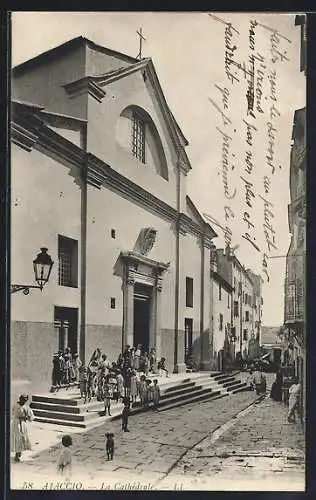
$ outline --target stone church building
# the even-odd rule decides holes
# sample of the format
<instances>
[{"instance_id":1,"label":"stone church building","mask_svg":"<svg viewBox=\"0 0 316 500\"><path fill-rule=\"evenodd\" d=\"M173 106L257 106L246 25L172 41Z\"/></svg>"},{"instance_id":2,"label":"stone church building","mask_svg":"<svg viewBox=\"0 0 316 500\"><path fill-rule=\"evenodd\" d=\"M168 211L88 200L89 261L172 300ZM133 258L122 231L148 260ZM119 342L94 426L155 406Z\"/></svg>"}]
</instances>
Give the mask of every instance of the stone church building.
<instances>
[{"instance_id":1,"label":"stone church building","mask_svg":"<svg viewBox=\"0 0 316 500\"><path fill-rule=\"evenodd\" d=\"M114 362L124 345L142 344L145 349L156 347L158 357L165 356L169 371L185 372L185 356L192 353L198 367L208 368L210 355L210 249L216 233L203 219L186 191L191 167L185 149L188 143L168 106L151 58L138 60L98 45L82 37L78 37L15 67L12 72L11 183L11 283L34 284L33 261L41 247L46 247L54 262L50 279L43 291L31 290L29 295L15 293L11 295L11 377L16 380L31 380L33 388L50 388L53 353L67 345L87 362L97 346Z\"/></svg>"}]
</instances>

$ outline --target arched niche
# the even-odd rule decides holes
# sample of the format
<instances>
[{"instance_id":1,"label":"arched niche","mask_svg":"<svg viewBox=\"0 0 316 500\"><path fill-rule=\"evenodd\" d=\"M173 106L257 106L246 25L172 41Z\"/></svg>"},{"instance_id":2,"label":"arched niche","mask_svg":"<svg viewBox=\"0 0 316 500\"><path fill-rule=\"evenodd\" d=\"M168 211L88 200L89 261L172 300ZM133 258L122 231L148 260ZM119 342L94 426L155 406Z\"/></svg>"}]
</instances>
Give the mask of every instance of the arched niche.
<instances>
[{"instance_id":1,"label":"arched niche","mask_svg":"<svg viewBox=\"0 0 316 500\"><path fill-rule=\"evenodd\" d=\"M162 143L157 129L151 117L145 110L138 106L134 105L130 105L121 112L116 129L116 137L119 144L133 156L146 166L153 169L159 175L166 180L168 180L168 169L167 162Z\"/></svg>"}]
</instances>

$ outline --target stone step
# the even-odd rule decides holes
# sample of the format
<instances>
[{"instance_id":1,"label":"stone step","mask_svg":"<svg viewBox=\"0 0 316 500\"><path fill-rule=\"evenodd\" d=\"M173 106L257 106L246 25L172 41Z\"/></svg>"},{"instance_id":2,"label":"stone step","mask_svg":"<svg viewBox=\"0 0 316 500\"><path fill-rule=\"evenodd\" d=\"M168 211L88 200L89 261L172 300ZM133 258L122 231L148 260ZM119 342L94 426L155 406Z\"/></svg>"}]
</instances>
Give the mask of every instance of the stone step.
<instances>
[{"instance_id":1,"label":"stone step","mask_svg":"<svg viewBox=\"0 0 316 500\"><path fill-rule=\"evenodd\" d=\"M87 421L83 421L61 420L53 418L51 418L47 416L36 416L33 421L44 423L58 425L69 427L75 427L85 429L102 422L100 422L100 418L99 416L92 421L93 420Z\"/></svg>"},{"instance_id":2,"label":"stone step","mask_svg":"<svg viewBox=\"0 0 316 500\"><path fill-rule=\"evenodd\" d=\"M58 397L56 393L43 395L37 395L33 396L31 405L35 415L35 420L43 422L85 428L89 428L100 424L108 419L112 420L121 418L122 405L114 403L111 417L104 415L104 406L103 401L99 402L94 399L90 403L84 404L79 395L72 390L68 397ZM188 377L176 382L171 381L161 385L161 396L159 408L160 411L182 405L207 399L222 397L237 392L243 390L246 385L236 378L234 374L218 372L210 374L203 372L193 377ZM130 414L133 415L142 412L151 410L152 405L146 408L140 406L140 402L137 402L135 406L131 408Z\"/></svg>"},{"instance_id":3,"label":"stone step","mask_svg":"<svg viewBox=\"0 0 316 500\"><path fill-rule=\"evenodd\" d=\"M167 387L165 387L165 385L161 388L161 392L167 393L171 391L175 391L181 388L191 387L195 385L195 381L191 380L187 380L182 383L179 383L175 385L171 385Z\"/></svg>"},{"instance_id":4,"label":"stone step","mask_svg":"<svg viewBox=\"0 0 316 500\"><path fill-rule=\"evenodd\" d=\"M234 384L233 384L226 388L229 392L239 388L246 387L247 387L247 383L239 381Z\"/></svg>"},{"instance_id":5,"label":"stone step","mask_svg":"<svg viewBox=\"0 0 316 500\"><path fill-rule=\"evenodd\" d=\"M87 420L92 418L95 417L95 412L88 412L75 414L73 413L68 413L61 411L39 410L35 409L34 411L33 409L34 415L34 416L39 417L44 417L46 418L59 420L66 421L74 421L79 422Z\"/></svg>"},{"instance_id":6,"label":"stone step","mask_svg":"<svg viewBox=\"0 0 316 500\"><path fill-rule=\"evenodd\" d=\"M161 393L161 397L160 400L164 400L178 395L180 396L182 395L189 394L197 388L196 384L191 385L193 386L185 386L182 388L178 388L175 390L171 390L167 392Z\"/></svg>"},{"instance_id":7,"label":"stone step","mask_svg":"<svg viewBox=\"0 0 316 500\"><path fill-rule=\"evenodd\" d=\"M193 396L199 391L203 389L203 385L197 385L199 386L195 386L188 392L183 393L185 394L178 394L174 395L171 393L167 398L163 399L161 397L160 401L159 406L162 406L168 404L169 402L178 401L184 400L192 397Z\"/></svg>"},{"instance_id":8,"label":"stone step","mask_svg":"<svg viewBox=\"0 0 316 500\"><path fill-rule=\"evenodd\" d=\"M43 395L33 395L32 398L32 403L39 402L56 404L60 405L73 406L78 406L80 402L80 397L79 399L73 398L61 398L53 396Z\"/></svg>"},{"instance_id":9,"label":"stone step","mask_svg":"<svg viewBox=\"0 0 316 500\"><path fill-rule=\"evenodd\" d=\"M241 386L237 388L232 390L232 394L235 394L241 392L248 391L249 389L246 383L242 383L244 384L241 384Z\"/></svg>"},{"instance_id":10,"label":"stone step","mask_svg":"<svg viewBox=\"0 0 316 500\"><path fill-rule=\"evenodd\" d=\"M204 400L215 399L226 396L226 394L221 394L220 391L216 391L208 390L210 391L205 391L197 394L189 399L187 399L180 401L176 402L172 402L168 405L164 406L160 406L158 407L158 411L164 411L181 406L192 403L199 402Z\"/></svg>"},{"instance_id":11,"label":"stone step","mask_svg":"<svg viewBox=\"0 0 316 500\"><path fill-rule=\"evenodd\" d=\"M241 381L237 379L234 379L227 381L223 383L220 383L221 386L225 388L228 388L236 384L242 383L241 382Z\"/></svg>"},{"instance_id":12,"label":"stone step","mask_svg":"<svg viewBox=\"0 0 316 500\"><path fill-rule=\"evenodd\" d=\"M214 380L221 384L223 384L230 381L236 380L236 377L231 375L225 375L227 376L218 377L214 377Z\"/></svg>"}]
</instances>

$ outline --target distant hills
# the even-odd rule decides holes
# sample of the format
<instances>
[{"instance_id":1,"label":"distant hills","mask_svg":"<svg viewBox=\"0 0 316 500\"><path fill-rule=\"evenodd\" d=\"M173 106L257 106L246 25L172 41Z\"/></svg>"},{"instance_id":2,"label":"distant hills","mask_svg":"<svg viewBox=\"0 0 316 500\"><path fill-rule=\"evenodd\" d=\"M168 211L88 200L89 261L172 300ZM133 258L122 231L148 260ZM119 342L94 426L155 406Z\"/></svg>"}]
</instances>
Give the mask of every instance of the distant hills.
<instances>
[{"instance_id":1,"label":"distant hills","mask_svg":"<svg viewBox=\"0 0 316 500\"><path fill-rule=\"evenodd\" d=\"M277 334L280 328L279 326L275 327L266 326L262 326L261 329L261 345L265 344L269 344L280 343L280 339Z\"/></svg>"}]
</instances>

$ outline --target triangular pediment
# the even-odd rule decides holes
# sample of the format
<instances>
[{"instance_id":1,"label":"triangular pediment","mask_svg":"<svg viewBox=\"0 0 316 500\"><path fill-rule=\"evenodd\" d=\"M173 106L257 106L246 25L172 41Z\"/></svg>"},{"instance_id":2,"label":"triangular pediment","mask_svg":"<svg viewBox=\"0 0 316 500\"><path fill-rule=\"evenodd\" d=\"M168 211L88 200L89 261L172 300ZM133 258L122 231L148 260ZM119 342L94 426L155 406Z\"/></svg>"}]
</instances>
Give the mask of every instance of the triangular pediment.
<instances>
[{"instance_id":1,"label":"triangular pediment","mask_svg":"<svg viewBox=\"0 0 316 500\"><path fill-rule=\"evenodd\" d=\"M176 121L167 103L151 58L145 58L133 64L115 69L103 74L90 75L85 77L94 82L94 85L105 92L107 86L121 79L129 77L137 72L142 72L144 83L144 91L148 92L148 83L152 88L151 98L156 100L170 137L172 143L176 151L180 161L180 168L187 172L192 168L184 148L189 144L183 133L179 125Z\"/></svg>"}]
</instances>

